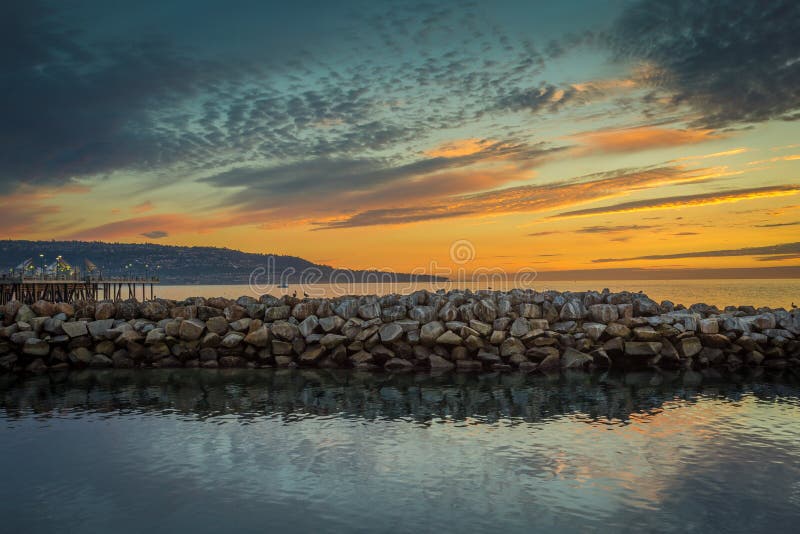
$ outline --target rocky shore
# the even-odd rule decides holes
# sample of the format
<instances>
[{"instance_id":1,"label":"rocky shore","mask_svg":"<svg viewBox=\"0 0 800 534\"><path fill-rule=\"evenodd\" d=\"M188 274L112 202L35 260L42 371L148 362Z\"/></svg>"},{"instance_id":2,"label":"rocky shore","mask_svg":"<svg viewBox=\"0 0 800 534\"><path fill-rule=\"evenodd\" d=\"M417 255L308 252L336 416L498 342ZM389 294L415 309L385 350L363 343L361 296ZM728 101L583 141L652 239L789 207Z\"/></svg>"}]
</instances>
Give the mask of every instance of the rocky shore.
<instances>
[{"instance_id":1,"label":"rocky shore","mask_svg":"<svg viewBox=\"0 0 800 534\"><path fill-rule=\"evenodd\" d=\"M325 299L301 299L290 297L191 298L183 301L171 300L61 303L39 301L30 306L13 301L0 308L0 372L42 372L82 368L233 368L306 367L401 371L424 370L559 372L563 370L655 368L682 369L761 367L769 369L800 368L800 311L742 306L720 309L700 303L687 308L667 301L658 303L640 293L534 291L530 290L429 292L423 290L407 295L340 297Z\"/></svg>"}]
</instances>

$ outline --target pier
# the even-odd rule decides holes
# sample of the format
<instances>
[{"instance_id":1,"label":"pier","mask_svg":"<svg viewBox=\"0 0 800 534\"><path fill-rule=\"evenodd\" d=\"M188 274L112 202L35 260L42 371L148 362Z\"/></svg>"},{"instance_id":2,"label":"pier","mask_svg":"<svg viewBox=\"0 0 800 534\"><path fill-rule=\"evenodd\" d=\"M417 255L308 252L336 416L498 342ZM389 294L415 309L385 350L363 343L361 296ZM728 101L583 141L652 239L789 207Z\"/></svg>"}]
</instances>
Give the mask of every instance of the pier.
<instances>
[{"instance_id":1,"label":"pier","mask_svg":"<svg viewBox=\"0 0 800 534\"><path fill-rule=\"evenodd\" d=\"M64 274L60 275L28 276L2 274L0 278L0 304L15 300L28 304L41 300L60 302L111 300L117 301L135 297L143 301L154 299L154 285L159 283L158 277L144 276L109 277L84 276Z\"/></svg>"}]
</instances>

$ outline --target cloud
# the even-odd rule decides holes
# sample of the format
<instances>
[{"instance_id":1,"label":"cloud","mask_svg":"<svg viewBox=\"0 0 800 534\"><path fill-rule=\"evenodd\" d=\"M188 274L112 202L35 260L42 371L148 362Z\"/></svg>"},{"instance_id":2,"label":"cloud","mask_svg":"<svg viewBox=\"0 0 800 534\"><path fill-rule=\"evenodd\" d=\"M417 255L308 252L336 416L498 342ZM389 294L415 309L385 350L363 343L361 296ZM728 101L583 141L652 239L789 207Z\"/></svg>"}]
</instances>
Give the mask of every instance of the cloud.
<instances>
[{"instance_id":1,"label":"cloud","mask_svg":"<svg viewBox=\"0 0 800 534\"><path fill-rule=\"evenodd\" d=\"M791 154L793 155L788 155L761 160L754 161L748 162L748 165L758 165L768 163L773 163L783 161L796 161L800 160L800 154Z\"/></svg>"},{"instance_id":2,"label":"cloud","mask_svg":"<svg viewBox=\"0 0 800 534\"><path fill-rule=\"evenodd\" d=\"M623 213L689 207L693 207L735 202L746 200L777 197L794 195L800 193L800 185L784 185L742 189L690 195L681 195L640 200L622 203L609 206L577 210L560 213L549 218L558 219L606 214Z\"/></svg>"},{"instance_id":3,"label":"cloud","mask_svg":"<svg viewBox=\"0 0 800 534\"><path fill-rule=\"evenodd\" d=\"M134 213L142 213L153 210L154 208L152 201L145 201L141 203L134 206L131 211Z\"/></svg>"},{"instance_id":4,"label":"cloud","mask_svg":"<svg viewBox=\"0 0 800 534\"><path fill-rule=\"evenodd\" d=\"M340 214L344 211L395 208L397 203L439 198L494 188L510 181L531 178L533 168L564 150L564 147L552 147L542 144L529 145L495 141L472 143L468 151L462 147L446 149L451 156L436 155L398 164L384 158L338 159L321 158L268 167L236 168L204 178L199 181L224 189L235 190L221 201L227 207L235 207L241 211L269 211L272 217L278 214L296 219L300 212L305 217ZM438 147L431 151L440 155L442 148Z\"/></svg>"},{"instance_id":5,"label":"cloud","mask_svg":"<svg viewBox=\"0 0 800 534\"><path fill-rule=\"evenodd\" d=\"M155 230L153 231L145 232L139 235L153 239L159 239L169 236L168 232L161 230Z\"/></svg>"},{"instance_id":6,"label":"cloud","mask_svg":"<svg viewBox=\"0 0 800 534\"><path fill-rule=\"evenodd\" d=\"M792 221L794 222L774 223L755 225L755 227L764 228L782 227L789 226L793 226L800 225L800 221Z\"/></svg>"},{"instance_id":7,"label":"cloud","mask_svg":"<svg viewBox=\"0 0 800 534\"><path fill-rule=\"evenodd\" d=\"M77 39L82 33L67 27L55 9L35 0L5 4L3 11L3 30L0 34L0 61L4 91L0 106L0 183L11 189L22 184L56 184L68 182L73 178L113 172L122 169L144 170L158 168L181 160L195 149L184 143L185 136L169 131L161 122L162 113L234 71L233 67L183 55L173 46L158 39L121 41L103 46L93 46Z\"/></svg>"},{"instance_id":8,"label":"cloud","mask_svg":"<svg viewBox=\"0 0 800 534\"><path fill-rule=\"evenodd\" d=\"M660 228L660 226L644 225L620 225L618 226L594 226L584 227L575 231L578 233L586 233L590 234L599 233L614 233L630 231L637 231L656 228Z\"/></svg>"},{"instance_id":9,"label":"cloud","mask_svg":"<svg viewBox=\"0 0 800 534\"><path fill-rule=\"evenodd\" d=\"M529 212L543 212L583 203L623 196L639 190L665 185L694 182L706 175L707 169L688 170L676 167L632 168L587 175L575 179L547 184L518 186L478 193L446 196L446 203L433 201L444 197L430 197L430 206L421 208L417 205L404 207L393 207L389 217L375 217L376 211L364 211L327 221L315 221L316 229L331 229L360 226L369 220L369 225L384 224L399 224L465 216L482 216Z\"/></svg>"},{"instance_id":10,"label":"cloud","mask_svg":"<svg viewBox=\"0 0 800 534\"><path fill-rule=\"evenodd\" d=\"M768 2L734 2L726 0L681 0L670 2L658 0L643 0L630 5L619 18L609 34L610 45L617 58L635 61L650 67L648 76L643 77L639 82L664 93L668 103L674 106L687 105L700 116L693 121L693 126L704 128L718 128L737 123L758 122L776 118L787 118L800 107L800 62L797 57L800 46L800 34L797 30L800 19L800 4L794 0L776 0Z\"/></svg>"},{"instance_id":11,"label":"cloud","mask_svg":"<svg viewBox=\"0 0 800 534\"><path fill-rule=\"evenodd\" d=\"M761 255L778 256L790 254L800 254L800 242L788 243L757 247L749 247L737 249L716 250L657 255L651 255L622 258L605 258L592 260L593 263L623 262L637 260L657 260L691 258L727 257L742 256L756 256Z\"/></svg>"},{"instance_id":12,"label":"cloud","mask_svg":"<svg viewBox=\"0 0 800 534\"><path fill-rule=\"evenodd\" d=\"M688 145L717 140L724 137L711 130L684 130L647 126L630 128L602 130L577 134L571 137L584 146L584 153L623 153Z\"/></svg>"}]
</instances>

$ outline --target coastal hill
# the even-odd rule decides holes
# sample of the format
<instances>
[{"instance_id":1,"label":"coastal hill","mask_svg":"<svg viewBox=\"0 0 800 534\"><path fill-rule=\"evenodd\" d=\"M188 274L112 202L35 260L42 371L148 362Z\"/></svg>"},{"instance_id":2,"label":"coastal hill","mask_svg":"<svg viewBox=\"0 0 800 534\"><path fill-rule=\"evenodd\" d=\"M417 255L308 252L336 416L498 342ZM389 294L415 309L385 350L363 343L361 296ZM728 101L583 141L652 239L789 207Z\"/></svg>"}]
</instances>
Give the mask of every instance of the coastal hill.
<instances>
[{"instance_id":1,"label":"coastal hill","mask_svg":"<svg viewBox=\"0 0 800 534\"><path fill-rule=\"evenodd\" d=\"M166 284L247 284L253 271L259 267L277 275L287 273L285 282L298 282L300 274L316 268L321 275L320 282L328 282L334 272L341 274L342 270L326 265L319 265L299 257L273 254L254 254L226 248L175 246L151 244L141 244L74 241L48 241L2 240L0 244L0 271L5 273L30 258L37 267L43 262L50 265L58 255L82 271L86 271L85 260L89 260L106 276L144 275L157 276ZM389 273L373 271L347 270L348 274L359 280L390 275L397 281L407 281L411 276L403 273ZM435 277L415 276L418 281L430 281ZM259 283L266 282L262 273Z\"/></svg>"}]
</instances>

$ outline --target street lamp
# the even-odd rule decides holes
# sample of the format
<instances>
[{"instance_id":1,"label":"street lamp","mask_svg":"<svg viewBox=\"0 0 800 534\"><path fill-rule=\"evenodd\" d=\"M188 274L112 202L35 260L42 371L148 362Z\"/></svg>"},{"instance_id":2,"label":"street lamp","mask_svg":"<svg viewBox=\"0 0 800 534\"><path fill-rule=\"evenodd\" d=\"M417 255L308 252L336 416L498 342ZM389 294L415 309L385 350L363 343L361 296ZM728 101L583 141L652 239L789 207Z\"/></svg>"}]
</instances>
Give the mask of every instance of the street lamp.
<instances>
[{"instance_id":1,"label":"street lamp","mask_svg":"<svg viewBox=\"0 0 800 534\"><path fill-rule=\"evenodd\" d=\"M44 278L45 272L45 263L44 254L40 252L39 257L41 258L42 266L42 278Z\"/></svg>"}]
</instances>

